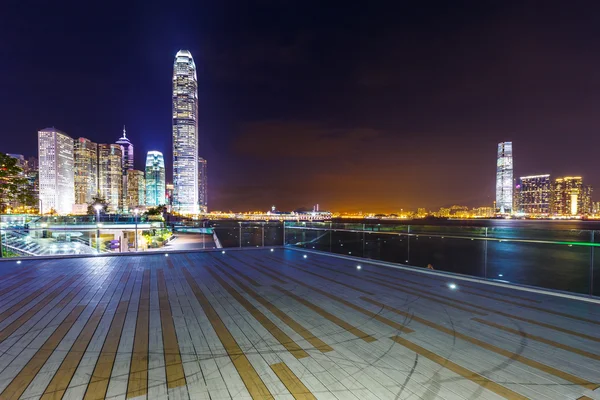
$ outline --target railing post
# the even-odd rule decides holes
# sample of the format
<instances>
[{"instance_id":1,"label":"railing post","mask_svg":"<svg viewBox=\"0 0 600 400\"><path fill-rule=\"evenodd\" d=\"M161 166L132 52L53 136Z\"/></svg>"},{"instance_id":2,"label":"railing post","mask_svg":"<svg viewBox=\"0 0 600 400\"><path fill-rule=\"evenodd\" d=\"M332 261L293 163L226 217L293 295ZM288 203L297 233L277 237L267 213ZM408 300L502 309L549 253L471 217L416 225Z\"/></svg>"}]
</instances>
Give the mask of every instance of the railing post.
<instances>
[{"instance_id":1,"label":"railing post","mask_svg":"<svg viewBox=\"0 0 600 400\"><path fill-rule=\"evenodd\" d=\"M485 231L484 250L484 278L487 278L487 260L488 242L488 238L487 240L488 234L488 227L485 227Z\"/></svg>"},{"instance_id":2,"label":"railing post","mask_svg":"<svg viewBox=\"0 0 600 400\"><path fill-rule=\"evenodd\" d=\"M242 245L242 224L243 223L239 222L239 246L241 249Z\"/></svg>"},{"instance_id":3,"label":"railing post","mask_svg":"<svg viewBox=\"0 0 600 400\"><path fill-rule=\"evenodd\" d=\"M332 234L333 236L332 222L330 222L329 235L329 252L332 252Z\"/></svg>"},{"instance_id":4,"label":"railing post","mask_svg":"<svg viewBox=\"0 0 600 400\"><path fill-rule=\"evenodd\" d=\"M282 231L283 229L282 238L282 246L285 246L286 242L286 236L285 225L285 221L282 221Z\"/></svg>"},{"instance_id":5,"label":"railing post","mask_svg":"<svg viewBox=\"0 0 600 400\"><path fill-rule=\"evenodd\" d=\"M407 256L406 263L409 263L410 257L410 225L408 225L407 234Z\"/></svg>"},{"instance_id":6,"label":"railing post","mask_svg":"<svg viewBox=\"0 0 600 400\"><path fill-rule=\"evenodd\" d=\"M592 246L590 246L590 292L590 296L594 296L594 252L595 232L593 229L591 232L591 242Z\"/></svg>"},{"instance_id":7,"label":"railing post","mask_svg":"<svg viewBox=\"0 0 600 400\"><path fill-rule=\"evenodd\" d=\"M266 223L262 222L261 224L262 230L262 247L266 246L265 245L265 235L264 224Z\"/></svg>"},{"instance_id":8,"label":"railing post","mask_svg":"<svg viewBox=\"0 0 600 400\"><path fill-rule=\"evenodd\" d=\"M362 225L362 257L365 257L365 230L366 228L364 222Z\"/></svg>"}]
</instances>

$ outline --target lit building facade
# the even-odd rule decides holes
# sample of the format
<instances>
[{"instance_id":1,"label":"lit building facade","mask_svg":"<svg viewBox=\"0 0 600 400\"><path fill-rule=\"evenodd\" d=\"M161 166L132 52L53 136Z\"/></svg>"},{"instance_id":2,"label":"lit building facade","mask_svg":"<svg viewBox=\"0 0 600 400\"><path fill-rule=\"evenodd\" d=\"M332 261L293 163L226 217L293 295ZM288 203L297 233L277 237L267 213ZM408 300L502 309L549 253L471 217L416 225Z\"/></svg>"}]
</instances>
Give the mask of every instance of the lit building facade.
<instances>
[{"instance_id":1,"label":"lit building facade","mask_svg":"<svg viewBox=\"0 0 600 400\"><path fill-rule=\"evenodd\" d=\"M38 131L38 151L39 173L39 194L40 208L42 213L48 213L52 211L63 215L71 213L75 201L74 182L74 143L73 139L64 133L54 128L47 128L42 130Z\"/></svg>"},{"instance_id":2,"label":"lit building facade","mask_svg":"<svg viewBox=\"0 0 600 400\"><path fill-rule=\"evenodd\" d=\"M99 195L107 202L110 213L119 213L123 208L123 186L122 163L122 153L120 145L116 144L98 144L98 168L99 190Z\"/></svg>"},{"instance_id":3,"label":"lit building facade","mask_svg":"<svg viewBox=\"0 0 600 400\"><path fill-rule=\"evenodd\" d=\"M98 145L86 138L79 138L75 140L74 149L74 164L75 204L90 204L94 197L98 195Z\"/></svg>"},{"instance_id":4,"label":"lit building facade","mask_svg":"<svg viewBox=\"0 0 600 400\"><path fill-rule=\"evenodd\" d=\"M143 171L135 170L131 169L127 171L127 207L130 211L140 206L144 206L146 203L146 185L144 173Z\"/></svg>"},{"instance_id":5,"label":"lit building facade","mask_svg":"<svg viewBox=\"0 0 600 400\"><path fill-rule=\"evenodd\" d=\"M555 179L552 185L551 214L559 216L572 216L588 214L592 213L592 204L591 199L592 189L590 186L584 185L582 177L578 176L576 177L564 177Z\"/></svg>"},{"instance_id":6,"label":"lit building facade","mask_svg":"<svg viewBox=\"0 0 600 400\"><path fill-rule=\"evenodd\" d=\"M546 215L550 213L550 207L552 188L550 176L548 173L544 175L539 175L520 177L520 182L519 186L518 199L519 211L526 214L535 215Z\"/></svg>"},{"instance_id":7,"label":"lit building facade","mask_svg":"<svg viewBox=\"0 0 600 400\"><path fill-rule=\"evenodd\" d=\"M166 189L165 168L163 154L157 151L149 151L147 154L145 171L146 187L146 205L150 207L155 207L161 205L166 205L166 201L165 197Z\"/></svg>"},{"instance_id":8,"label":"lit building facade","mask_svg":"<svg viewBox=\"0 0 600 400\"><path fill-rule=\"evenodd\" d=\"M208 211L207 204L208 206L208 195L207 172L207 161L203 158L199 157L199 185L198 183L199 190L199 212L204 213Z\"/></svg>"},{"instance_id":9,"label":"lit building facade","mask_svg":"<svg viewBox=\"0 0 600 400\"><path fill-rule=\"evenodd\" d=\"M497 157L496 190L496 208L501 213L511 213L513 208L513 155L512 142L502 142L498 144Z\"/></svg>"},{"instance_id":10,"label":"lit building facade","mask_svg":"<svg viewBox=\"0 0 600 400\"><path fill-rule=\"evenodd\" d=\"M173 211L183 214L196 214L198 210L199 183L198 164L198 97L196 67L190 51L181 50L176 54L173 71L172 116L173 152L173 182L174 186L173 201Z\"/></svg>"},{"instance_id":11,"label":"lit building facade","mask_svg":"<svg viewBox=\"0 0 600 400\"><path fill-rule=\"evenodd\" d=\"M171 183L167 183L166 186L166 201L168 206L170 207L169 210L169 212L172 206L172 201L174 189L174 185Z\"/></svg>"},{"instance_id":12,"label":"lit building facade","mask_svg":"<svg viewBox=\"0 0 600 400\"><path fill-rule=\"evenodd\" d=\"M123 197L122 204L127 205L129 196L128 197L127 191L129 186L127 182L128 176L127 170L134 170L134 147L130 140L126 137L126 129L124 125L123 130L123 134L121 138L115 143L121 147L122 157L122 167L123 191L122 193ZM127 212L127 207L124 207L124 212Z\"/></svg>"}]
</instances>

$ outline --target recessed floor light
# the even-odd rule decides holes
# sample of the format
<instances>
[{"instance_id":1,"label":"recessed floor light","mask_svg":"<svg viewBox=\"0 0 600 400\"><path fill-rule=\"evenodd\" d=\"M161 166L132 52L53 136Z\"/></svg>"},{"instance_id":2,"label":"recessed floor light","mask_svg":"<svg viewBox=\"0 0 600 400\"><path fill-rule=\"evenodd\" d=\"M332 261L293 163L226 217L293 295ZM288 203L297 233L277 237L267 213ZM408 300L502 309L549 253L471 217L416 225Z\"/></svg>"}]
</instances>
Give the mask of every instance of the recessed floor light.
<instances>
[{"instance_id":1,"label":"recessed floor light","mask_svg":"<svg viewBox=\"0 0 600 400\"><path fill-rule=\"evenodd\" d=\"M457 289L457 285L454 283L449 283L448 286L451 290L453 290Z\"/></svg>"},{"instance_id":2,"label":"recessed floor light","mask_svg":"<svg viewBox=\"0 0 600 400\"><path fill-rule=\"evenodd\" d=\"M362 267L359 265L357 265L356 269L357 268L359 271Z\"/></svg>"}]
</instances>

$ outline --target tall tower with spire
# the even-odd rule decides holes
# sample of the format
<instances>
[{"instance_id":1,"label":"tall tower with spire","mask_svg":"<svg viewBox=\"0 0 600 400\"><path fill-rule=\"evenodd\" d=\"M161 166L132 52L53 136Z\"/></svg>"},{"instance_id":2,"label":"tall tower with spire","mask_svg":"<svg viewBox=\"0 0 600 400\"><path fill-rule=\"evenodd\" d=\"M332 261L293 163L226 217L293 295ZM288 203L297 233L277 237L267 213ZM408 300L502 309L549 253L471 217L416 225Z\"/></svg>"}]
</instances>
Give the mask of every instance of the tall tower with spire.
<instances>
[{"instance_id":1,"label":"tall tower with spire","mask_svg":"<svg viewBox=\"0 0 600 400\"><path fill-rule=\"evenodd\" d=\"M199 205L198 174L198 157L199 152L198 145L198 97L196 67L190 51L180 50L175 56L172 81L173 85L172 100L173 167L173 182L174 186L173 197L173 211L183 214L197 214Z\"/></svg>"},{"instance_id":2,"label":"tall tower with spire","mask_svg":"<svg viewBox=\"0 0 600 400\"><path fill-rule=\"evenodd\" d=\"M126 128L124 124L122 137L118 139L116 143L121 147L122 159L121 166L122 164L122 176L123 182L122 199L123 211L127 212L127 203L128 196L127 189L128 185L127 178L128 175L127 170L134 170L134 147L130 140L126 137Z\"/></svg>"}]
</instances>

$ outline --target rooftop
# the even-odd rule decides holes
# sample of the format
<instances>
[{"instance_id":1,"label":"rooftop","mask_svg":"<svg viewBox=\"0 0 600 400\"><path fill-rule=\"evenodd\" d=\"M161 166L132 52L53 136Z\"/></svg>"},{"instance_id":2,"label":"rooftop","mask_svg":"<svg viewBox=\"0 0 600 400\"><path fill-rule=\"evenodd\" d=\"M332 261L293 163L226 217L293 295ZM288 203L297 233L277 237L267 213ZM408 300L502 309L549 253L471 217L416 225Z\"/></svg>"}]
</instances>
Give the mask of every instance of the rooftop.
<instances>
[{"instance_id":1,"label":"rooftop","mask_svg":"<svg viewBox=\"0 0 600 400\"><path fill-rule=\"evenodd\" d=\"M395 268L352 259L287 249L261 249L44 260L4 261L0 263L0 395L2 399L56 398L75 399L126 398L295 399L476 399L600 399L600 307L594 303L468 281L435 272Z\"/></svg>"}]
</instances>

